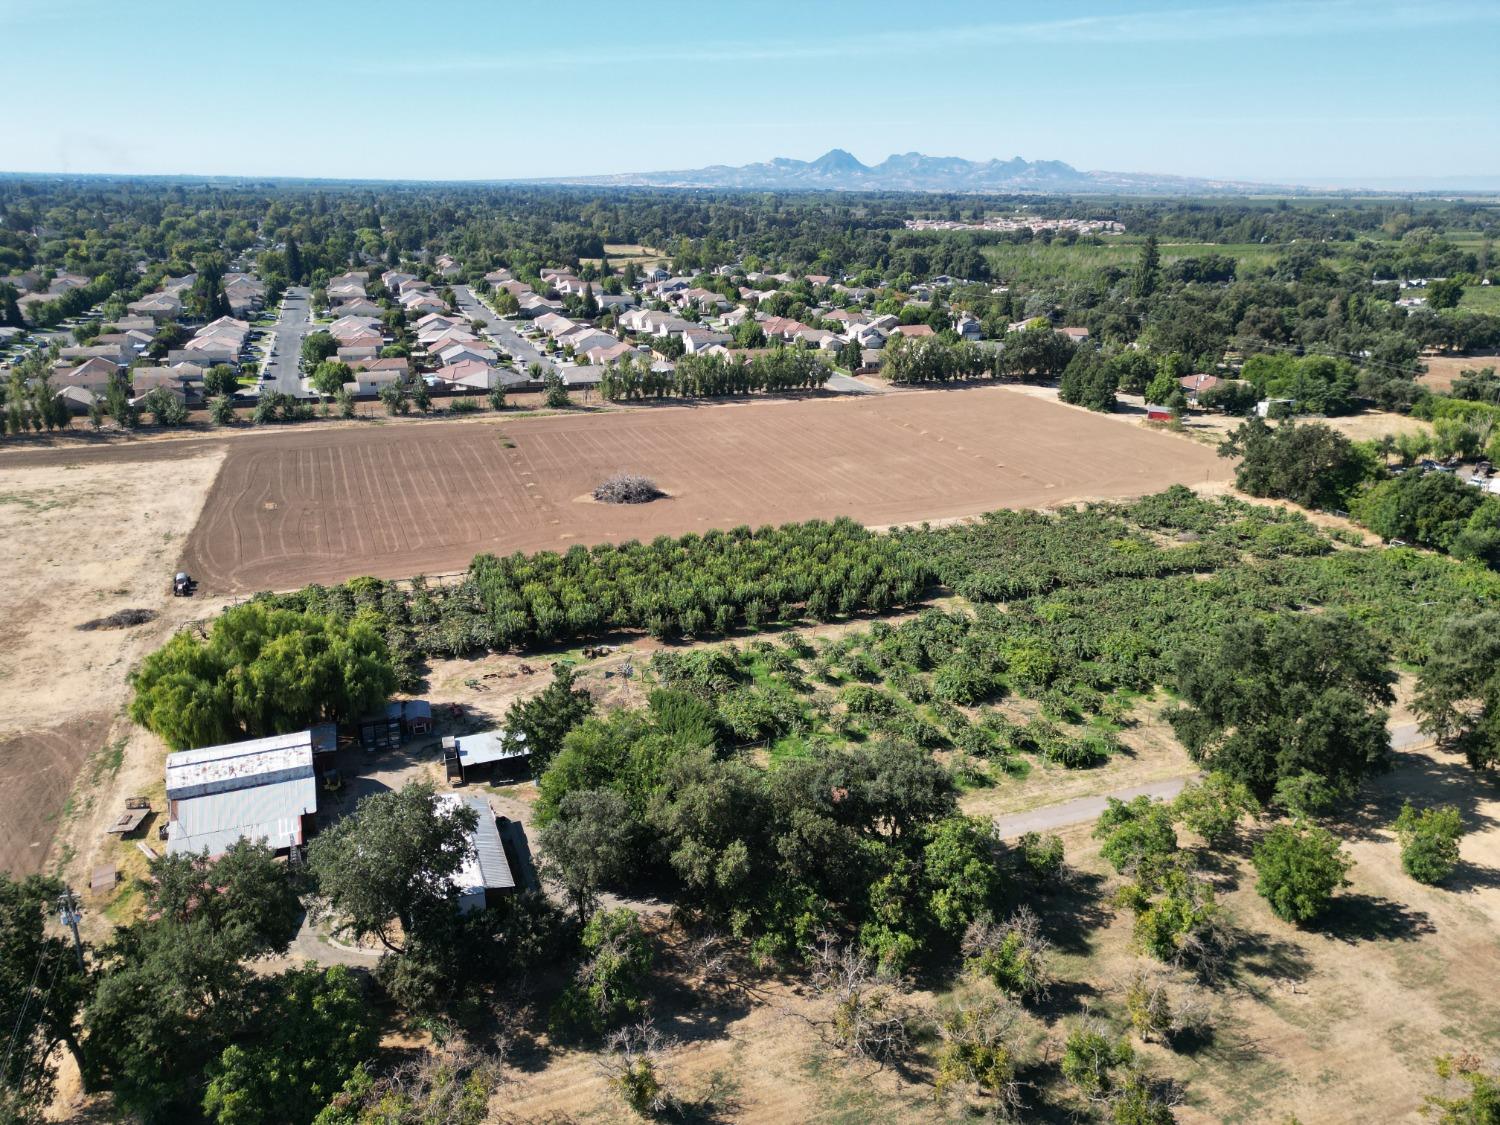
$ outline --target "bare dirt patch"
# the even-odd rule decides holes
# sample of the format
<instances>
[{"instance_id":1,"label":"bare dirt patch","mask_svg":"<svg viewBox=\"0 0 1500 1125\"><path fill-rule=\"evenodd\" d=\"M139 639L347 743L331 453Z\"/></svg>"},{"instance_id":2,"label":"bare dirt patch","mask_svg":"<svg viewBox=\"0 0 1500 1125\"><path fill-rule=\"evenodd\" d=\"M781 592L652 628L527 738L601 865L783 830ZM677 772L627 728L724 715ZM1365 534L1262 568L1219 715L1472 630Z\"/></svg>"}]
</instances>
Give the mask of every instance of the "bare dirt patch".
<instances>
[{"instance_id":1,"label":"bare dirt patch","mask_svg":"<svg viewBox=\"0 0 1500 1125\"><path fill-rule=\"evenodd\" d=\"M1000 507L1045 506L1083 499L1137 495L1172 484L1224 481L1232 467L1205 448L996 387L836 400L807 400L510 420L504 424L504 442L491 424L274 435L233 443L182 561L209 591L281 589L364 574L388 577L462 569L476 553L529 551L749 524L850 516L875 526L965 516ZM651 477L675 500L670 504L620 508L572 503L623 463Z\"/></svg>"},{"instance_id":2,"label":"bare dirt patch","mask_svg":"<svg viewBox=\"0 0 1500 1125\"><path fill-rule=\"evenodd\" d=\"M26 453L0 461L0 537L7 545L10 563L0 591L0 616L8 625L0 665L0 776L8 812L0 822L0 864L16 872L42 869L53 833L60 823L81 841L93 832L93 813L113 819L115 802L77 791L70 807L69 795L81 767L119 732L113 730L126 698L128 669L181 623L212 609L193 599L172 599L168 587L175 561L223 457L220 449L200 444L186 457L130 459L112 450ZM152 609L158 617L132 628L82 631L75 627L129 609ZM105 791L117 782L118 759L112 758L87 787Z\"/></svg>"}]
</instances>

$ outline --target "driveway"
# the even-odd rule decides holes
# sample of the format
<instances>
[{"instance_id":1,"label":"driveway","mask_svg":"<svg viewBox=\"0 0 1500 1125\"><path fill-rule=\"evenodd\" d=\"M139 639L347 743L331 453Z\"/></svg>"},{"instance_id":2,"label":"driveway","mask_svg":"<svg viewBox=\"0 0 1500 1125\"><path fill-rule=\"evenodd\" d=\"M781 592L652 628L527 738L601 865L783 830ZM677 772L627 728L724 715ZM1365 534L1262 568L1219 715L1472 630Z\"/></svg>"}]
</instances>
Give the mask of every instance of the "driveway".
<instances>
[{"instance_id":1,"label":"driveway","mask_svg":"<svg viewBox=\"0 0 1500 1125\"><path fill-rule=\"evenodd\" d=\"M271 379L262 379L260 386L263 391L272 390L295 396L302 395L300 361L302 343L312 329L310 305L310 291L307 287L291 286L286 290L281 310L274 328L270 351L263 370L271 374Z\"/></svg>"}]
</instances>

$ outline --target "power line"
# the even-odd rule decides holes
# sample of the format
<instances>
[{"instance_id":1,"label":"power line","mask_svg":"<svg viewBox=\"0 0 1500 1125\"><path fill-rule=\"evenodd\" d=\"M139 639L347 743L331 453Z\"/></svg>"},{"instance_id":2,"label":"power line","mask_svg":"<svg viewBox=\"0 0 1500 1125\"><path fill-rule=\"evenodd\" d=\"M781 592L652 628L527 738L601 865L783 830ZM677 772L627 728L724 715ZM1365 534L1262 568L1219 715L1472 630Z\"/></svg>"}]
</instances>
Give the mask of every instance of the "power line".
<instances>
[{"instance_id":1,"label":"power line","mask_svg":"<svg viewBox=\"0 0 1500 1125\"><path fill-rule=\"evenodd\" d=\"M17 1044L19 1033L34 996L36 984L47 949L45 944L39 952L31 980L26 990L26 997L18 1013L8 1044L3 1068L0 1068L0 1075L8 1074L14 1051Z\"/></svg>"}]
</instances>

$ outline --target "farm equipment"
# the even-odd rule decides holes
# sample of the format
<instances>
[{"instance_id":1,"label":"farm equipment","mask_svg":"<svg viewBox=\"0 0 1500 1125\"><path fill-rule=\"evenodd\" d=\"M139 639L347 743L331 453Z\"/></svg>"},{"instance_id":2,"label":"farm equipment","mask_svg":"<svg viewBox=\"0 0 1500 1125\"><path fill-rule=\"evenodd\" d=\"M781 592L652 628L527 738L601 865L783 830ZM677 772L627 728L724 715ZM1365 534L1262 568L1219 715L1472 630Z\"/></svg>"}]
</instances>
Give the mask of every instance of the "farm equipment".
<instances>
[{"instance_id":1,"label":"farm equipment","mask_svg":"<svg viewBox=\"0 0 1500 1125\"><path fill-rule=\"evenodd\" d=\"M195 580L186 572L177 572L174 577L172 587L173 597L189 597L194 593L196 586Z\"/></svg>"}]
</instances>

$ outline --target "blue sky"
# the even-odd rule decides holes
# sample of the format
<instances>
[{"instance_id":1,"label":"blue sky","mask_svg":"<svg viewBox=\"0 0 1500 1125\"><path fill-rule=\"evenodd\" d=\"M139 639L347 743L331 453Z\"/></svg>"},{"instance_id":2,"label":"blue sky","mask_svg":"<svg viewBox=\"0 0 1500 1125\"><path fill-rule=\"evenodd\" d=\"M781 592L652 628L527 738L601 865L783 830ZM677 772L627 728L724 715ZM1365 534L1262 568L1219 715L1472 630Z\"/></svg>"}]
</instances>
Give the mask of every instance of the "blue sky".
<instances>
[{"instance_id":1,"label":"blue sky","mask_svg":"<svg viewBox=\"0 0 1500 1125\"><path fill-rule=\"evenodd\" d=\"M1238 4L1152 0L1034 3L701 1L694 3L570 0L553 3L287 0L0 0L0 26L10 97L0 130L0 170L474 179L536 177L680 168L793 156L809 159L838 146L873 164L893 152L1063 160L1082 168L1308 183L1441 176L1500 178L1500 0L1276 0Z\"/></svg>"}]
</instances>

